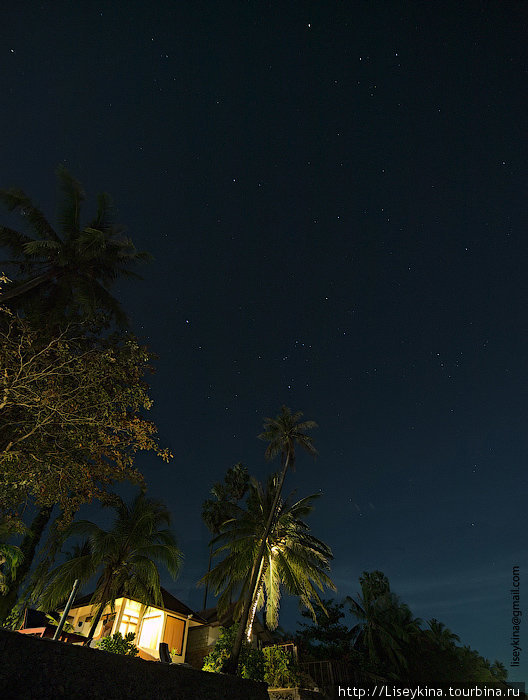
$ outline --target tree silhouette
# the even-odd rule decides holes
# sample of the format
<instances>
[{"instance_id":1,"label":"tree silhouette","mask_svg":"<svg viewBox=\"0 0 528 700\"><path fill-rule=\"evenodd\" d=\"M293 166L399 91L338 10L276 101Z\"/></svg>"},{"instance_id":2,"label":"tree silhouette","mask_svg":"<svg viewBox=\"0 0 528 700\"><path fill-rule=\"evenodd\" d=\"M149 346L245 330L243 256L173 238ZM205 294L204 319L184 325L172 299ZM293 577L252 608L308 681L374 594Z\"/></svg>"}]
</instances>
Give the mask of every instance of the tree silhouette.
<instances>
[{"instance_id":1,"label":"tree silhouette","mask_svg":"<svg viewBox=\"0 0 528 700\"><path fill-rule=\"evenodd\" d=\"M65 537L83 536L87 539L76 550L74 556L48 574L39 584L34 594L40 608L47 611L53 610L65 602L77 578L83 586L98 574L96 586L91 602L98 607L86 642L92 639L106 604L114 605L116 598L129 595L146 604L162 605L160 586L159 565L164 566L175 578L181 565L182 556L170 527L171 517L165 505L140 493L130 505L117 498L113 507L116 515L112 528L107 532L91 521L79 521L72 523L65 533Z\"/></svg>"},{"instance_id":2,"label":"tree silhouette","mask_svg":"<svg viewBox=\"0 0 528 700\"><path fill-rule=\"evenodd\" d=\"M264 431L257 437L268 442L265 454L266 459L270 460L280 455L283 468L277 486L273 503L269 513L267 522L251 574L249 585L246 593L244 606L232 653L223 666L223 672L232 674L236 674L240 652L250 613L251 605L257 589L260 562L262 561L268 537L271 531L276 513L277 505L281 496L282 488L288 468L294 468L295 462L295 449L297 445L313 456L317 456L317 451L313 445L311 438L305 432L318 426L314 421L300 422L303 412L297 412L293 414L289 408L283 406L280 414L275 418L265 418Z\"/></svg>"},{"instance_id":3,"label":"tree silhouette","mask_svg":"<svg viewBox=\"0 0 528 700\"><path fill-rule=\"evenodd\" d=\"M267 537L263 558L257 561L269 511L273 506L278 477L275 475L269 478L266 489L257 480L251 480L246 506L234 509L235 515L222 526L222 532L214 541L218 547L216 554L226 553L224 559L202 578L202 583L209 581L215 586L215 594L221 594L218 604L220 613L226 612L231 599L240 591L239 602L234 611L234 618L238 618L250 586L249 572L258 568L257 586L253 594L246 634L250 637L254 615L260 608L265 607L267 628L274 629L278 626L278 612L282 586L289 594L298 596L315 618L314 605L323 606L316 589L323 590L325 586L335 590L335 586L329 577L329 562L332 557L330 548L310 533L308 525L303 521L313 509L313 503L319 495L312 495L295 502L290 499L279 503L271 531Z\"/></svg>"},{"instance_id":4,"label":"tree silhouette","mask_svg":"<svg viewBox=\"0 0 528 700\"><path fill-rule=\"evenodd\" d=\"M130 268L139 262L151 259L147 253L137 251L131 240L124 235L124 228L114 222L114 210L108 194L99 194L97 213L87 225L83 226L80 217L81 208L85 195L79 182L63 167L58 167L57 174L60 190L58 225L55 229L27 195L19 189L0 190L0 200L9 211L19 213L34 235L17 231L6 226L0 226L0 246L9 249L13 258L5 262L17 269L23 278L6 284L0 295L0 302L42 317L45 313L48 324L62 322L65 315L73 314L84 318L93 316L99 311L105 311L123 325L127 318L116 299L107 290L120 277L139 277Z\"/></svg>"}]
</instances>

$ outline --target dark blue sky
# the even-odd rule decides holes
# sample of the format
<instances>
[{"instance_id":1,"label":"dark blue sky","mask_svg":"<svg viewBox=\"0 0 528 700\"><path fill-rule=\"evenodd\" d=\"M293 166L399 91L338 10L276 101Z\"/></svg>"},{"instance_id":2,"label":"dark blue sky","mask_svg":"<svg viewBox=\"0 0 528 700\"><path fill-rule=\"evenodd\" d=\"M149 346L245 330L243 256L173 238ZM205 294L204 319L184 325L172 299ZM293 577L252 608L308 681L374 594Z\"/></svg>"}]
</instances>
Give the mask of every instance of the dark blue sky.
<instances>
[{"instance_id":1,"label":"dark blue sky","mask_svg":"<svg viewBox=\"0 0 528 700\"><path fill-rule=\"evenodd\" d=\"M528 12L525 2L155 2L20 2L3 11L0 72L2 152L0 186L21 185L52 219L55 205L54 169L61 162L86 186L88 214L99 190L111 193L137 247L151 251L156 261L144 270L145 282L116 289L138 333L160 357L152 384L153 419L176 458L167 466L149 457L140 460L152 492L171 507L187 564L171 591L197 609L203 596L194 585L206 568L208 535L200 519L201 504L212 484L239 460L261 479L271 469L263 460L264 444L256 440L264 417L275 415L283 402L317 421L318 461L301 456L286 485L301 495L323 491L310 525L334 550L333 576L341 597L357 592L360 572L380 568L418 617L440 619L485 656L511 663L511 567L525 565L527 550L522 516L526 490L528 310L526 177L528 157L526 129L528 62L525 28ZM295 627L295 605L284 605L281 626ZM528 664L524 664L511 678L524 681Z\"/></svg>"}]
</instances>

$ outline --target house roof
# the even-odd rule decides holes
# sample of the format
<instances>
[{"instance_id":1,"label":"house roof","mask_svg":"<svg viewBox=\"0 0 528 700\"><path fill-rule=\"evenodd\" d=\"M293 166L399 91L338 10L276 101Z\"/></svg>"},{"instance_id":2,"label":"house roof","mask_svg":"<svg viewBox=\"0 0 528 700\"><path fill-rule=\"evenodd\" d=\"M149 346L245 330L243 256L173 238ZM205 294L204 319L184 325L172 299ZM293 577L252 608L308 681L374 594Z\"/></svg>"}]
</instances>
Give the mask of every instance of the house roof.
<instances>
[{"instance_id":1,"label":"house roof","mask_svg":"<svg viewBox=\"0 0 528 700\"><path fill-rule=\"evenodd\" d=\"M230 604L230 605L224 615L219 618L218 614L218 610L216 606L199 611L200 617L205 620L208 624L212 624L217 622L224 627L228 627L232 625L234 621L233 618L234 604Z\"/></svg>"},{"instance_id":2,"label":"house roof","mask_svg":"<svg viewBox=\"0 0 528 700\"><path fill-rule=\"evenodd\" d=\"M187 616L191 615L194 620L205 623L207 621L199 615L161 586L160 588L162 599L162 605L163 609L169 612L173 612ZM93 596L93 593L91 593L76 599L71 608L77 608L85 605L89 605ZM121 596L137 602L142 602L135 597L129 594L122 593Z\"/></svg>"},{"instance_id":3,"label":"house roof","mask_svg":"<svg viewBox=\"0 0 528 700\"><path fill-rule=\"evenodd\" d=\"M210 625L218 624L224 627L230 627L234 622L233 615L235 604L231 604L224 615L219 618L217 607L208 608L200 611L199 616ZM255 615L253 626L254 631L261 640L269 642L274 641L270 631L261 623L257 615Z\"/></svg>"}]
</instances>

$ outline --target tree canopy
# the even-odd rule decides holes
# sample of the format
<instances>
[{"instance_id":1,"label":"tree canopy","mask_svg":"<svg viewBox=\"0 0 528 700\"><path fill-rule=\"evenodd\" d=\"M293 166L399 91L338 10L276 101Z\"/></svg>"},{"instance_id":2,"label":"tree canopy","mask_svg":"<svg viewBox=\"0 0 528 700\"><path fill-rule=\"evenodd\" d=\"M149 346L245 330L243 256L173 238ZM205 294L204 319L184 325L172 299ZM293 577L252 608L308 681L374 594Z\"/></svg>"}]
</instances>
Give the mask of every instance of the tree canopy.
<instances>
[{"instance_id":1,"label":"tree canopy","mask_svg":"<svg viewBox=\"0 0 528 700\"><path fill-rule=\"evenodd\" d=\"M0 510L15 511L31 496L39 506L60 505L67 519L81 504L104 496L109 483L126 479L142 484L142 476L135 466L135 457L138 451L154 451L166 461L170 456L168 450L158 447L156 426L141 415L152 406L144 376L151 370L151 354L131 335L102 335L99 324L71 324L57 334L47 336L27 320L0 308L0 417Z\"/></svg>"},{"instance_id":2,"label":"tree canopy","mask_svg":"<svg viewBox=\"0 0 528 700\"><path fill-rule=\"evenodd\" d=\"M8 211L19 213L29 232L21 232L0 224L0 245L10 251L12 259L5 262L22 276L1 289L0 300L15 309L23 308L26 313L31 309L34 315L46 315L48 321L62 322L65 316L91 317L103 310L121 323L125 323L126 317L118 302L107 290L118 277L139 277L130 268L139 262L149 260L151 256L144 252L137 251L131 240L124 235L124 228L114 222L114 210L110 197L106 194L99 195L96 216L83 226L81 219L81 209L85 196L82 185L61 165L57 171L59 190L59 210L57 226L53 227L24 191L15 187L0 191L0 201Z\"/></svg>"},{"instance_id":3,"label":"tree canopy","mask_svg":"<svg viewBox=\"0 0 528 700\"><path fill-rule=\"evenodd\" d=\"M226 611L231 600L238 597L238 603L235 607L235 618L240 618L244 601L247 594L252 570L256 567L258 572L256 589L252 597L252 605L247 627L250 632L255 612L265 606L266 622L269 629L277 628L281 588L292 595L298 596L301 603L314 614L313 602L321 604L317 591L326 588L336 589L328 574L332 554L330 548L312 534L304 519L313 509L313 503L319 495L311 495L294 503L290 497L279 504L272 528L265 541L264 556L259 559L260 546L265 533L265 522L274 503L279 477L273 474L265 487L254 479L250 481L249 493L244 507L234 505L232 518L223 524L221 534L214 540L217 546L216 554L225 556L202 580L211 582L220 596L218 606L221 613Z\"/></svg>"},{"instance_id":4,"label":"tree canopy","mask_svg":"<svg viewBox=\"0 0 528 700\"><path fill-rule=\"evenodd\" d=\"M314 421L299 422L303 415L300 411L294 413L287 407L283 405L280 414L273 418L266 418L264 424L264 431L257 437L268 442L265 454L266 459L271 460L280 455L282 469L275 488L273 502L267 513L267 523L260 541L259 549L255 558L248 584L244 592L245 598L239 627L231 655L224 664L223 669L225 673L235 674L242 643L242 637L247 627L253 601L258 599L257 592L259 585L259 571L264 558L265 550L274 521L277 516L277 509L287 471L295 466L295 447L299 446L313 456L317 456L317 451L313 444L312 438L305 432L318 426Z\"/></svg>"},{"instance_id":5,"label":"tree canopy","mask_svg":"<svg viewBox=\"0 0 528 700\"><path fill-rule=\"evenodd\" d=\"M91 602L97 606L98 610L91 627L89 638L93 636L102 612L107 604L113 606L116 599L122 595L129 595L145 604L163 605L160 587L159 565L165 567L174 579L179 572L182 556L170 527L171 519L169 511L162 502L147 497L141 492L129 505L120 499L114 501L115 518L112 527L106 531L93 522L83 520L72 523L64 533L64 537L84 536L86 540L74 550L73 556L44 577L34 594L39 601L41 609L52 610L66 601L76 578L85 586L96 574L98 578Z\"/></svg>"},{"instance_id":6,"label":"tree canopy","mask_svg":"<svg viewBox=\"0 0 528 700\"><path fill-rule=\"evenodd\" d=\"M317 622L313 625L302 624L295 638L303 657L312 660L336 660L345 663L356 682L359 678L368 686L388 682L400 687L426 686L437 687L452 683L501 683L506 680L507 670L500 661L490 662L468 646L459 645L459 637L436 619L429 620L426 628L422 620L415 618L410 609L391 589L388 578L380 571L364 572L360 577L361 592L354 598L347 596L343 602L324 601L328 615L324 615L317 609ZM351 626L345 624L344 606L349 605L350 612L359 622Z\"/></svg>"}]
</instances>

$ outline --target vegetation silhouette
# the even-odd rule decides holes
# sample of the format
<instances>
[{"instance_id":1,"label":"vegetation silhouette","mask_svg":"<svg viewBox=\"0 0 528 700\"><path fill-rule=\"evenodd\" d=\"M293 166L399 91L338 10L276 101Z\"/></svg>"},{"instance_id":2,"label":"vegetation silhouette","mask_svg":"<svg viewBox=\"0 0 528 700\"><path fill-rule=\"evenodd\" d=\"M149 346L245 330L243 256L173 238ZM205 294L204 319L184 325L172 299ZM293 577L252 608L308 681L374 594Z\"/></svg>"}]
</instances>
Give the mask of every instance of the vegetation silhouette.
<instances>
[{"instance_id":1,"label":"vegetation silhouette","mask_svg":"<svg viewBox=\"0 0 528 700\"><path fill-rule=\"evenodd\" d=\"M282 468L266 525L252 569L251 574L245 596L244 604L232 653L223 666L223 672L232 674L236 674L239 656L243 637L246 632L252 603L257 589L258 579L261 563L263 559L267 540L271 531L286 474L289 468L294 469L295 465L295 450L297 445L314 457L318 454L311 437L305 432L318 426L314 421L307 421L301 422L302 412L293 413L284 405L280 413L274 418L265 418L264 431L257 437L268 442L265 454L266 459L271 460L280 455Z\"/></svg>"},{"instance_id":2,"label":"vegetation silhouette","mask_svg":"<svg viewBox=\"0 0 528 700\"><path fill-rule=\"evenodd\" d=\"M75 551L72 557L46 575L33 592L33 596L40 609L47 611L54 610L65 602L73 586L74 580L79 579L81 586L87 584L95 575L99 575L91 601L96 607L96 611L87 639L87 644L92 639L105 607L109 604L113 610L116 598L129 595L145 605L152 604L162 606L159 566L164 566L173 578L177 576L183 558L170 527L171 521L170 514L163 502L148 498L141 492L129 505L116 496L113 507L116 515L112 527L106 531L91 521L81 520L72 523L64 533L64 539L81 536L87 538Z\"/></svg>"},{"instance_id":3,"label":"vegetation silhouette","mask_svg":"<svg viewBox=\"0 0 528 700\"><path fill-rule=\"evenodd\" d=\"M335 586L329 576L329 564L333 554L328 546L310 533L309 527L304 520L313 511L314 501L320 496L314 494L295 502L291 497L277 503L275 497L279 479L279 475L271 475L265 488L256 479L251 479L245 506L233 506L232 511L234 515L222 525L221 532L213 541L216 546L215 555L226 555L208 574L201 579L202 584L209 582L214 586L215 595L219 594L218 607L221 616L226 613L233 598L239 598L233 612L234 619L238 620L251 583L249 573L258 565L257 584L251 600L250 614L246 627L246 637L250 637L255 613L264 607L266 626L271 630L277 628L281 588L298 599L315 617L314 604L322 606L317 590L323 591L325 587L335 590ZM265 534L265 526L272 508L276 510L271 530L265 540L264 556L260 556L260 544Z\"/></svg>"},{"instance_id":4,"label":"vegetation silhouette","mask_svg":"<svg viewBox=\"0 0 528 700\"><path fill-rule=\"evenodd\" d=\"M96 216L84 227L81 222L81 208L85 195L81 184L61 165L56 171L60 193L58 213L58 226L54 228L39 209L22 190L14 188L0 191L0 200L9 212L17 212L28 225L33 235L0 225L0 246L8 249L13 257L5 262L16 269L21 277L5 286L0 296L0 302L40 317L45 315L48 323L63 322L65 317L74 314L82 318L94 316L103 310L121 324L126 324L126 314L108 289L120 277L140 278L130 267L151 259L149 254L137 251L131 240L124 235L124 228L114 222L115 211L108 194L99 194Z\"/></svg>"}]
</instances>

